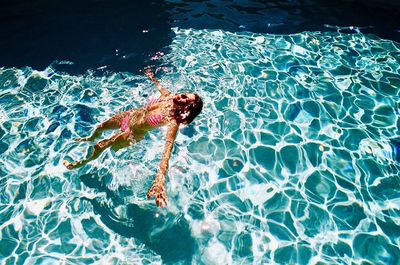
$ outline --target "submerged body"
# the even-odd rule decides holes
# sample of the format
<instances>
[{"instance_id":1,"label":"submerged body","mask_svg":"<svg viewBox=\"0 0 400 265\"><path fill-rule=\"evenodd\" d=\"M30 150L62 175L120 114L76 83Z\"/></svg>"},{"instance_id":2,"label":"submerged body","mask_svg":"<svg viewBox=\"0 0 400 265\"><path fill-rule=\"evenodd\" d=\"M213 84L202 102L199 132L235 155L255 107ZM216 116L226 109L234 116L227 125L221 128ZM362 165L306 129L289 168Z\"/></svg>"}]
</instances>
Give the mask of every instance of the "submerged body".
<instances>
[{"instance_id":1,"label":"submerged body","mask_svg":"<svg viewBox=\"0 0 400 265\"><path fill-rule=\"evenodd\" d=\"M150 99L146 105L138 109L133 109L118 114L98 126L91 137L76 139L78 141L92 141L99 137L104 130L119 129L119 132L110 137L95 144L93 152L84 160L72 163L65 161L63 163L68 169L72 169L80 167L95 159L106 149L110 147L116 151L120 149L131 145L143 139L147 132L159 127L166 126L168 127L165 146L158 172L152 186L147 194L148 198L155 196L156 204L161 207L165 206L167 202L167 196L165 192L165 181L169 159L171 155L175 138L180 124L188 124L201 112L202 106L202 100L195 94L183 94L173 95L158 82L153 76L151 72L147 71L146 74L155 84L162 95L158 98Z\"/></svg>"},{"instance_id":2,"label":"submerged body","mask_svg":"<svg viewBox=\"0 0 400 265\"><path fill-rule=\"evenodd\" d=\"M98 127L99 131L106 129L115 129L119 128L122 134L129 134L129 140L133 143L142 140L147 132L159 127L164 126L172 122L172 118L170 117L170 113L173 108L173 95L168 95L157 98L150 99L147 105L139 109L134 109L118 114Z\"/></svg>"}]
</instances>

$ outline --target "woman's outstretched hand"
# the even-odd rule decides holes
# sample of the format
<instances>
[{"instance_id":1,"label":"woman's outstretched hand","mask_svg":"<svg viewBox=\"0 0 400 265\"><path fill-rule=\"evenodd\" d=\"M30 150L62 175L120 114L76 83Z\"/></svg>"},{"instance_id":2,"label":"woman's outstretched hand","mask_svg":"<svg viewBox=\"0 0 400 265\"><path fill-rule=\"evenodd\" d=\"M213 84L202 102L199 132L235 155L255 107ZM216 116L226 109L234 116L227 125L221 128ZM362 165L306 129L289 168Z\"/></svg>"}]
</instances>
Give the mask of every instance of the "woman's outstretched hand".
<instances>
[{"instance_id":1,"label":"woman's outstretched hand","mask_svg":"<svg viewBox=\"0 0 400 265\"><path fill-rule=\"evenodd\" d=\"M154 73L152 72L150 68L148 68L144 70L145 75L150 79L153 79L154 77Z\"/></svg>"},{"instance_id":2,"label":"woman's outstretched hand","mask_svg":"<svg viewBox=\"0 0 400 265\"><path fill-rule=\"evenodd\" d=\"M157 206L161 207L161 208L166 206L168 201L168 197L166 193L165 188L164 182L160 181L157 180L157 176L151 187L147 193L147 198L149 199L153 197L155 197L155 202Z\"/></svg>"}]
</instances>

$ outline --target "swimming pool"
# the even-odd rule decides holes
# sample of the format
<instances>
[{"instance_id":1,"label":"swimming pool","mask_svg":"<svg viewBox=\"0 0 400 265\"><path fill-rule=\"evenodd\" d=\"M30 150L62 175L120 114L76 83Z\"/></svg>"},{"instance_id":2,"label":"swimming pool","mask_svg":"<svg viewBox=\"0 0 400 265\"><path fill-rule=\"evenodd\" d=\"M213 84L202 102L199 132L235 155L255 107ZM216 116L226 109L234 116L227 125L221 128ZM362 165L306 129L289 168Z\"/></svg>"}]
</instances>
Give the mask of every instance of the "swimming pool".
<instances>
[{"instance_id":1,"label":"swimming pool","mask_svg":"<svg viewBox=\"0 0 400 265\"><path fill-rule=\"evenodd\" d=\"M399 264L400 154L400 107L399 103L400 63L399 27L395 8L367 7L355 1L325 3L321 1L157 1L137 3L130 1L89 1L81 3L14 2L2 8L0 33L5 37L0 44L0 260L2 264L378 264ZM193 124L180 130L170 162L167 188L170 201L167 208L160 210L145 196L160 161L165 130L153 131L140 143L116 153L111 150L81 169L69 172L61 165L64 159L82 159L91 144L74 142L72 138L89 135L95 125L118 112L143 105L157 90L141 71L147 64L161 69L157 75L172 92L191 91L201 94L205 104L203 111ZM361 27L340 27L354 24Z\"/></svg>"},{"instance_id":2,"label":"swimming pool","mask_svg":"<svg viewBox=\"0 0 400 265\"><path fill-rule=\"evenodd\" d=\"M99 159L76 171L67 171L60 163L66 156L78 160L90 145L71 141L75 137L88 135L93 126L116 112L143 104L156 90L144 76L122 72L98 77L90 74L72 75L55 72L52 65L42 72L28 68L0 68L1 142L0 149L1 197L0 205L1 259L4 264L90 264L96 262L116 264L158 263L251 264L399 264L399 258L399 141L399 78L400 44L361 33L347 34L339 32L307 32L289 35L235 33L219 30L175 29L169 53L158 59L164 67L161 82L174 91L195 91L201 94L205 103L204 111L191 126L181 129L170 164L168 188L170 203L167 209L159 210L144 196L156 171L163 143L163 131L155 131L138 144L120 152L107 151Z\"/></svg>"}]
</instances>

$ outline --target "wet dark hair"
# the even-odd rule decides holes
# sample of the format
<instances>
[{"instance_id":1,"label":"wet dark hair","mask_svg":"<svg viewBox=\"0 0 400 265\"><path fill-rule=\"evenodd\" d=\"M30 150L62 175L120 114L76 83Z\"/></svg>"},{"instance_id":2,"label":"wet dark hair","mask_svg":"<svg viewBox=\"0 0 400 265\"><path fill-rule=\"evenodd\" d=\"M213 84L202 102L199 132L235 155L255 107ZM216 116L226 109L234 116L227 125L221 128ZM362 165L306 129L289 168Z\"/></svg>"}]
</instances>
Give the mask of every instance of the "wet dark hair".
<instances>
[{"instance_id":1,"label":"wet dark hair","mask_svg":"<svg viewBox=\"0 0 400 265\"><path fill-rule=\"evenodd\" d=\"M196 94L193 95L195 95L195 99L187 104L180 106L175 104L174 108L172 110L172 115L174 119L178 122L179 125L181 123L186 124L190 124L198 114L202 111L203 105L203 103L200 97Z\"/></svg>"}]
</instances>

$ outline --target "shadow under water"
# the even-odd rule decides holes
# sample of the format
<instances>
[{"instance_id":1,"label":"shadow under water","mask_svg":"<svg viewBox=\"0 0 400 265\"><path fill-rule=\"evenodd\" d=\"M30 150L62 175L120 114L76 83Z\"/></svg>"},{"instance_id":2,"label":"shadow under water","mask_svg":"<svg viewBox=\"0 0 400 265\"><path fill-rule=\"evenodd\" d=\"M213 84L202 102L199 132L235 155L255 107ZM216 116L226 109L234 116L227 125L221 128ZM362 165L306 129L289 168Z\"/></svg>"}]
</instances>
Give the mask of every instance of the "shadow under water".
<instances>
[{"instance_id":1,"label":"shadow under water","mask_svg":"<svg viewBox=\"0 0 400 265\"><path fill-rule=\"evenodd\" d=\"M86 174L80 176L81 181L87 186L97 190L97 192L105 192L111 203L107 204L97 199L90 199L89 201L93 206L94 214L99 214L102 221L105 225L115 232L125 237L132 237L137 239L144 244L150 249L162 257L163 262L167 264L179 262L183 262L190 265L194 253L197 247L195 240L192 238L188 222L181 214L175 215L171 212L161 211L155 207L147 207L145 209L134 203L130 203L123 206L125 212L123 220L111 209L120 206L123 202L120 195L127 192L120 189L117 191L111 191L107 186L103 179L94 173Z\"/></svg>"}]
</instances>

